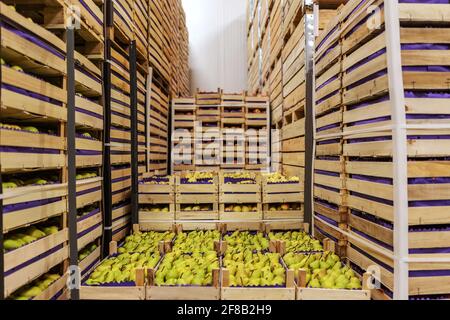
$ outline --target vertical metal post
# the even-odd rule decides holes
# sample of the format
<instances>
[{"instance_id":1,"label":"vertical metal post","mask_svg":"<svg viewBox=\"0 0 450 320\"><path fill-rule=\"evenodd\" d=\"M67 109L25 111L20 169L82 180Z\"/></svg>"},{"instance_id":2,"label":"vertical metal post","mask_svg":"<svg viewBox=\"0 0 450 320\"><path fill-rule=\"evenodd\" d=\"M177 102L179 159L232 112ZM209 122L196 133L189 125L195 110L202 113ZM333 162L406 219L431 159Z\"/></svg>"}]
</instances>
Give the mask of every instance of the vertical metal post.
<instances>
[{"instance_id":1,"label":"vertical metal post","mask_svg":"<svg viewBox=\"0 0 450 320\"><path fill-rule=\"evenodd\" d=\"M137 128L138 124L137 105L138 104L137 97L137 57L136 42L134 39L131 43L129 51L130 77L131 87L130 97L131 105L131 214L132 224L134 225L139 223L138 210L138 177L139 173L138 170L138 139Z\"/></svg>"},{"instance_id":2,"label":"vertical metal post","mask_svg":"<svg viewBox=\"0 0 450 320\"><path fill-rule=\"evenodd\" d=\"M69 234L70 267L74 267L78 265L77 209L76 180L76 141L75 137L76 133L75 122L75 62L74 58L75 42L74 36L75 31L73 25L68 25L66 30L67 38L67 112L67 142L68 164L68 212ZM75 285L71 290L71 300L79 300L79 290Z\"/></svg>"},{"instance_id":3,"label":"vertical metal post","mask_svg":"<svg viewBox=\"0 0 450 320\"><path fill-rule=\"evenodd\" d=\"M314 22L313 5L312 1L305 0L305 59L306 81L306 93L305 116L305 169L304 192L304 222L309 223L311 226L313 222L313 187L314 165L313 167L314 159L314 79L314 46L315 42L314 35Z\"/></svg>"},{"instance_id":4,"label":"vertical metal post","mask_svg":"<svg viewBox=\"0 0 450 320\"><path fill-rule=\"evenodd\" d=\"M113 26L113 4L111 0L107 0L105 3L105 18L106 20L104 24L105 44L104 52L103 73L104 114L103 139L104 143L103 150L103 221L104 225L103 240L103 245L102 252L104 257L109 256L109 244L112 240L112 187L111 164L111 89L111 41L110 37Z\"/></svg>"},{"instance_id":5,"label":"vertical metal post","mask_svg":"<svg viewBox=\"0 0 450 320\"><path fill-rule=\"evenodd\" d=\"M391 108L393 127L392 135L393 143L393 159L394 211L394 299L399 300L407 300L409 297L409 276L407 260L408 256L408 179L407 136L404 89L401 55L400 36L400 26L398 0L390 0L384 2L388 70L390 97Z\"/></svg>"},{"instance_id":6,"label":"vertical metal post","mask_svg":"<svg viewBox=\"0 0 450 320\"><path fill-rule=\"evenodd\" d=\"M0 239L0 300L4 300L5 296L5 292L4 273L5 273L4 266L4 245L3 222L3 201L4 200L0 199L0 232L1 230ZM3 194L2 181L3 183L1 171L1 166L0 168L0 194ZM2 82L2 69L0 65L0 85ZM2 93L1 95L2 90L0 90L0 101L2 101ZM2 38L1 27L0 30L0 39L3 39ZM2 20L0 15L0 24Z\"/></svg>"}]
</instances>

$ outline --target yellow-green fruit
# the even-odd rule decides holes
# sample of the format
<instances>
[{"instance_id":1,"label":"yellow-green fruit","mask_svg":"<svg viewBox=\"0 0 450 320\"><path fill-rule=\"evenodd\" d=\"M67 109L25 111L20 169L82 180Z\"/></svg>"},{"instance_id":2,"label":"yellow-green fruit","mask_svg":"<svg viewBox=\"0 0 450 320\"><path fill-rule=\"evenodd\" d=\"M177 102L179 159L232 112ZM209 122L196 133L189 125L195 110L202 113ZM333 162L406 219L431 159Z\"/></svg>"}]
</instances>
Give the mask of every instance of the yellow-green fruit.
<instances>
[{"instance_id":1,"label":"yellow-green fruit","mask_svg":"<svg viewBox=\"0 0 450 320\"><path fill-rule=\"evenodd\" d=\"M16 240L9 239L4 241L4 248L7 250L12 250L20 248L22 246L20 242Z\"/></svg>"},{"instance_id":2,"label":"yellow-green fruit","mask_svg":"<svg viewBox=\"0 0 450 320\"><path fill-rule=\"evenodd\" d=\"M27 290L22 293L22 296L26 297L31 298L35 297L42 293L42 291L39 287L35 286Z\"/></svg>"}]
</instances>

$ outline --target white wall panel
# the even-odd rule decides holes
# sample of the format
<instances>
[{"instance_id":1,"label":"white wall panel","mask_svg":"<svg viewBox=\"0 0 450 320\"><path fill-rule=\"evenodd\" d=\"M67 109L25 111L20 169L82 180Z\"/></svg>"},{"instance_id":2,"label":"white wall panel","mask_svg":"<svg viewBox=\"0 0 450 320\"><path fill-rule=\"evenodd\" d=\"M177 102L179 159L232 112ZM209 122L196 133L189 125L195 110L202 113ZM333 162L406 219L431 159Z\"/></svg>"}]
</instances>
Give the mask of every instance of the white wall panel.
<instances>
[{"instance_id":1,"label":"white wall panel","mask_svg":"<svg viewBox=\"0 0 450 320\"><path fill-rule=\"evenodd\" d=\"M187 22L190 38L190 60L192 93L197 88L210 91L222 88L228 92L237 92L245 90L247 85L246 32L246 0L182 0L186 12Z\"/></svg>"}]
</instances>

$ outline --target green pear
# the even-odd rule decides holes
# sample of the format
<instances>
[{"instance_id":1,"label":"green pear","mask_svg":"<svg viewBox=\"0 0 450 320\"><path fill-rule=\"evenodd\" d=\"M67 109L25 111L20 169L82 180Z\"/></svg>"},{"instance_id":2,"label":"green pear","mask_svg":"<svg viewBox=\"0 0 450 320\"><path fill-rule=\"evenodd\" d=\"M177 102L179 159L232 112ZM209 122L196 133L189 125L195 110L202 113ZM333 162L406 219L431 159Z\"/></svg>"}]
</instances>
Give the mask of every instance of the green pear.
<instances>
[{"instance_id":1,"label":"green pear","mask_svg":"<svg viewBox=\"0 0 450 320\"><path fill-rule=\"evenodd\" d=\"M318 269L320 268L320 264L319 260L315 260L317 261L312 261L314 262L310 263L309 267L314 270Z\"/></svg>"},{"instance_id":2,"label":"green pear","mask_svg":"<svg viewBox=\"0 0 450 320\"><path fill-rule=\"evenodd\" d=\"M27 131L33 133L39 133L39 131L36 127L28 126L26 127L22 127L22 130Z\"/></svg>"},{"instance_id":3,"label":"green pear","mask_svg":"<svg viewBox=\"0 0 450 320\"><path fill-rule=\"evenodd\" d=\"M345 273L345 275L347 278L351 278L354 277L354 271L350 269L351 270L347 270Z\"/></svg>"},{"instance_id":4,"label":"green pear","mask_svg":"<svg viewBox=\"0 0 450 320\"><path fill-rule=\"evenodd\" d=\"M22 236L22 240L26 242L28 244L33 242L37 240L37 238L32 236L26 235L23 238Z\"/></svg>"},{"instance_id":5,"label":"green pear","mask_svg":"<svg viewBox=\"0 0 450 320\"><path fill-rule=\"evenodd\" d=\"M47 235L42 231L40 230L35 228L31 228L28 232L27 230L27 235L34 237L38 239L45 237Z\"/></svg>"},{"instance_id":6,"label":"green pear","mask_svg":"<svg viewBox=\"0 0 450 320\"><path fill-rule=\"evenodd\" d=\"M20 242L16 240L8 239L4 241L4 248L7 250L12 250L20 248L22 246Z\"/></svg>"},{"instance_id":7,"label":"green pear","mask_svg":"<svg viewBox=\"0 0 450 320\"><path fill-rule=\"evenodd\" d=\"M22 294L24 297L33 298L37 296L42 293L42 291L39 287L35 286L27 290L22 293Z\"/></svg>"},{"instance_id":8,"label":"green pear","mask_svg":"<svg viewBox=\"0 0 450 320\"><path fill-rule=\"evenodd\" d=\"M321 285L319 280L317 279L312 279L309 283L309 287L314 288L321 288Z\"/></svg>"}]
</instances>

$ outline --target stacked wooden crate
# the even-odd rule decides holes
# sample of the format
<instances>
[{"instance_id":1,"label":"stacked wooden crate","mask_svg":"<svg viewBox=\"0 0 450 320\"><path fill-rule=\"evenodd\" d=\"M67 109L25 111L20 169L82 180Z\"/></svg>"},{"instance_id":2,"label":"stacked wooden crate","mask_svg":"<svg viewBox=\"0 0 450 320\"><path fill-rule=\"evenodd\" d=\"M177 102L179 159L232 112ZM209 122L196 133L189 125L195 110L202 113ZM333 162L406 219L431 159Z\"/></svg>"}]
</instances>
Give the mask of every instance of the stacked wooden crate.
<instances>
[{"instance_id":1,"label":"stacked wooden crate","mask_svg":"<svg viewBox=\"0 0 450 320\"><path fill-rule=\"evenodd\" d=\"M163 1L159 0L150 2L150 62L154 72L159 73L166 82L164 85L167 86L168 94L174 96L188 96L190 89L189 77L188 50L188 33L186 25L186 19L181 0L177 0Z\"/></svg>"},{"instance_id":2,"label":"stacked wooden crate","mask_svg":"<svg viewBox=\"0 0 450 320\"><path fill-rule=\"evenodd\" d=\"M304 10L302 1L287 1L284 3L283 24L284 44L282 50L282 65L283 109L283 125L281 130L282 146L282 165L283 170L287 175L304 176L305 142L305 115L306 81L306 70L305 31Z\"/></svg>"},{"instance_id":3,"label":"stacked wooden crate","mask_svg":"<svg viewBox=\"0 0 450 320\"><path fill-rule=\"evenodd\" d=\"M343 136L343 145L329 146L337 156L333 165L329 159L319 162L320 170L344 173L343 177L328 175L328 180L337 196L337 188L342 186L346 194L342 199L348 207L347 213L348 237L347 256L355 269L360 272L377 267L380 275L381 287L384 291L384 297L391 297L394 290L394 262L392 258L394 242L394 173L392 131L388 126L392 124L387 48L387 34L384 22L384 0L363 2L352 1L341 10L338 33L342 47L341 64L341 82L343 113L340 132ZM448 205L449 195L448 150L447 146L449 132L448 123L449 112L442 106L449 105L448 80L450 74L449 49L450 5L440 2L414 3L401 1L398 6L400 21L400 39L407 124L411 126L407 131L408 179L409 254L413 258L435 258L446 257L449 232ZM450 267L448 263L426 263L415 262L409 264L409 299L439 299L449 294L450 289L447 285ZM332 210L323 205L318 220L332 230L337 231L333 225L340 216L336 206ZM329 134L330 140L334 133L339 141L342 136L337 131ZM380 21L380 28L373 28L372 21ZM332 219L322 212L328 212L336 218ZM333 181L345 180L333 186Z\"/></svg>"},{"instance_id":4,"label":"stacked wooden crate","mask_svg":"<svg viewBox=\"0 0 450 320\"><path fill-rule=\"evenodd\" d=\"M196 120L198 124L195 128L195 164L198 171L217 171L220 169L221 159L221 104L221 91L219 88L217 92L201 92L197 90L196 99L197 110L196 111Z\"/></svg>"},{"instance_id":5,"label":"stacked wooden crate","mask_svg":"<svg viewBox=\"0 0 450 320\"><path fill-rule=\"evenodd\" d=\"M169 223L173 223L175 219L175 177L156 176L146 173L140 182L139 187L139 219L140 223L153 223L160 222L164 224Z\"/></svg>"},{"instance_id":6,"label":"stacked wooden crate","mask_svg":"<svg viewBox=\"0 0 450 320\"><path fill-rule=\"evenodd\" d=\"M222 93L221 98L221 135L222 139L221 146L221 169L233 171L237 170L241 170L245 168L245 152L246 148L245 141L245 116L246 112L245 93L235 94L228 94Z\"/></svg>"},{"instance_id":7,"label":"stacked wooden crate","mask_svg":"<svg viewBox=\"0 0 450 320\"><path fill-rule=\"evenodd\" d=\"M75 38L76 51L75 56L76 64L75 68L76 102L76 116L84 120L80 123L76 120L77 130L76 143L77 155L76 159L77 171L77 198L78 220L77 226L79 258L80 267L82 274L88 273L94 263L100 259L100 248L103 229L102 222L103 217L102 206L103 142L103 100L102 71L101 66L104 57L103 16L101 5L89 0L84 0L70 2L80 8L80 29L76 29ZM62 17L57 15L57 19L53 16L54 12L50 8L48 15L52 22L65 26L67 10L66 6Z\"/></svg>"},{"instance_id":8,"label":"stacked wooden crate","mask_svg":"<svg viewBox=\"0 0 450 320\"><path fill-rule=\"evenodd\" d=\"M218 178L213 172L209 173L197 174L199 173L183 174L176 176L176 201L176 220L218 220L219 216L218 199Z\"/></svg>"},{"instance_id":9,"label":"stacked wooden crate","mask_svg":"<svg viewBox=\"0 0 450 320\"><path fill-rule=\"evenodd\" d=\"M149 41L149 1L145 0L137 0L135 1L131 1L131 5L133 10L133 22L134 26L133 31L133 38L136 42L137 53L137 57L138 63L141 63L147 70L148 66L148 59L149 51L148 53Z\"/></svg>"},{"instance_id":10,"label":"stacked wooden crate","mask_svg":"<svg viewBox=\"0 0 450 320\"><path fill-rule=\"evenodd\" d=\"M283 1L272 1L269 8L270 14L269 22L270 36L270 71L268 76L270 85L269 86L270 99L272 116L272 125L274 125L282 123L283 111L283 72L281 55L283 46Z\"/></svg>"},{"instance_id":11,"label":"stacked wooden crate","mask_svg":"<svg viewBox=\"0 0 450 320\"><path fill-rule=\"evenodd\" d=\"M166 87L161 85L157 82L153 80L150 101L149 121L148 123L149 127L150 149L151 150L149 162L149 171L161 174L167 173L167 169L169 152L168 122L169 114L169 97L166 91Z\"/></svg>"},{"instance_id":12,"label":"stacked wooden crate","mask_svg":"<svg viewBox=\"0 0 450 320\"><path fill-rule=\"evenodd\" d=\"M113 6L114 12L114 29L115 27L114 40L117 41L121 41L129 43L134 37L133 32L134 32L133 1L129 0L118 2L113 2L114 8Z\"/></svg>"},{"instance_id":13,"label":"stacked wooden crate","mask_svg":"<svg viewBox=\"0 0 450 320\"><path fill-rule=\"evenodd\" d=\"M268 77L269 85L270 106L271 112L272 144L271 155L272 171L282 171L282 134L281 129L283 125L283 68L282 59L283 37L284 33L283 28L283 7L284 1L269 1L269 7L270 16L269 20L270 40L270 56L269 54L270 68Z\"/></svg>"},{"instance_id":14,"label":"stacked wooden crate","mask_svg":"<svg viewBox=\"0 0 450 320\"><path fill-rule=\"evenodd\" d=\"M68 3L58 1L33 3L23 3L14 7L15 2L0 2L2 18L2 70L1 159L4 201L3 213L8 213L5 217L4 228L7 250L5 254L5 269L6 277L5 295L12 298L55 299L65 298L65 268L63 262L68 258L66 130L67 112L67 96L65 27ZM82 258L91 261L99 258L98 246L102 232L101 195L103 113L100 62L103 57L102 15L100 10L94 3L87 1L80 9L80 28L76 30L76 62L75 79L76 127L77 205L79 217L77 226L79 251L84 252L89 248L95 248ZM54 279L38 290L30 291L32 287L45 280L49 271ZM88 271L89 266L85 265L81 272ZM30 283L30 287L20 288Z\"/></svg>"},{"instance_id":15,"label":"stacked wooden crate","mask_svg":"<svg viewBox=\"0 0 450 320\"><path fill-rule=\"evenodd\" d=\"M269 76L271 67L270 60L271 36L270 23L270 19L269 0L261 0L260 23L261 52L261 92L266 93L270 92L270 85Z\"/></svg>"},{"instance_id":16,"label":"stacked wooden crate","mask_svg":"<svg viewBox=\"0 0 450 320\"><path fill-rule=\"evenodd\" d=\"M261 0L255 0L250 2L248 9L247 15L248 25L248 54L247 58L248 64L248 90L251 94L255 94L260 91L261 79L261 45L260 12Z\"/></svg>"},{"instance_id":17,"label":"stacked wooden crate","mask_svg":"<svg viewBox=\"0 0 450 320\"><path fill-rule=\"evenodd\" d=\"M196 120L196 100L193 98L177 98L172 100L172 155L171 160L172 168L171 172L188 171L195 171L195 166L194 158L195 152L195 140L194 131Z\"/></svg>"},{"instance_id":18,"label":"stacked wooden crate","mask_svg":"<svg viewBox=\"0 0 450 320\"><path fill-rule=\"evenodd\" d=\"M176 91L181 96L186 96L190 94L190 78L189 55L189 35L186 23L186 16L184 10L180 4L179 11L180 9L179 38L179 54L180 58L179 63L180 63L178 71L178 81L177 83L178 87Z\"/></svg>"},{"instance_id":19,"label":"stacked wooden crate","mask_svg":"<svg viewBox=\"0 0 450 320\"><path fill-rule=\"evenodd\" d=\"M123 40L116 35L120 33L116 28L114 31L114 39L111 51L112 59L111 84L112 82L111 97L111 129L110 133L112 146L111 147L112 202L113 210L129 204L131 188L131 100L130 93L131 89L130 80L129 47L129 43L120 41ZM119 240L130 229L130 212L125 212L124 215L117 217L113 220L113 240ZM119 19L119 14L114 16L116 25L116 18Z\"/></svg>"},{"instance_id":20,"label":"stacked wooden crate","mask_svg":"<svg viewBox=\"0 0 450 320\"><path fill-rule=\"evenodd\" d=\"M150 152L149 167L149 171L161 174L167 173L169 153L169 142L168 138L169 126L169 99L181 95L186 96L189 91L188 37L185 14L180 0L172 0L170 1L150 1L150 28L149 51L149 60L152 71L152 76L150 104L150 118L155 121L150 121L148 131L149 129L150 148L155 151Z\"/></svg>"},{"instance_id":21,"label":"stacked wooden crate","mask_svg":"<svg viewBox=\"0 0 450 320\"><path fill-rule=\"evenodd\" d=\"M246 140L246 163L245 168L248 170L261 170L268 171L270 164L270 116L270 106L268 97L259 95L259 96L245 96L246 110L245 118Z\"/></svg>"},{"instance_id":22,"label":"stacked wooden crate","mask_svg":"<svg viewBox=\"0 0 450 320\"><path fill-rule=\"evenodd\" d=\"M340 19L337 14L316 40L315 69L316 86L315 105L315 122L317 142L316 151L316 157L314 165L314 197L315 205L314 210L316 219L315 228L316 235L320 238L329 238L340 244L337 248L337 253L342 254L342 248L344 237L322 221L330 222L333 226L345 228L347 219L347 209L345 201L346 193L344 186L344 158L342 154L343 139L342 135L343 125L342 84L342 65L340 36L341 30Z\"/></svg>"}]
</instances>

